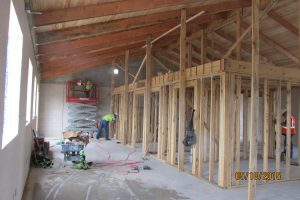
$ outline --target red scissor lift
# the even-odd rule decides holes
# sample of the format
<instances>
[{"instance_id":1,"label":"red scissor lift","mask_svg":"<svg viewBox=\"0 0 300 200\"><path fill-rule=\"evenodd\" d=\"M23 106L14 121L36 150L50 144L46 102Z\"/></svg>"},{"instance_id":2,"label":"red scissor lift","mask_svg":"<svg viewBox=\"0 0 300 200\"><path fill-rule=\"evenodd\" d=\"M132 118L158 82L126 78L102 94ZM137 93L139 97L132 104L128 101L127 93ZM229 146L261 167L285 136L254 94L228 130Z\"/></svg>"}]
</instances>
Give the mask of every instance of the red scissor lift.
<instances>
[{"instance_id":1,"label":"red scissor lift","mask_svg":"<svg viewBox=\"0 0 300 200\"><path fill-rule=\"evenodd\" d=\"M92 82L93 86L91 89L92 90L85 90L83 86L86 82L78 80L70 80L72 81L67 81L66 86L66 101L69 103L83 103L96 104L98 101L98 86L97 84Z\"/></svg>"}]
</instances>

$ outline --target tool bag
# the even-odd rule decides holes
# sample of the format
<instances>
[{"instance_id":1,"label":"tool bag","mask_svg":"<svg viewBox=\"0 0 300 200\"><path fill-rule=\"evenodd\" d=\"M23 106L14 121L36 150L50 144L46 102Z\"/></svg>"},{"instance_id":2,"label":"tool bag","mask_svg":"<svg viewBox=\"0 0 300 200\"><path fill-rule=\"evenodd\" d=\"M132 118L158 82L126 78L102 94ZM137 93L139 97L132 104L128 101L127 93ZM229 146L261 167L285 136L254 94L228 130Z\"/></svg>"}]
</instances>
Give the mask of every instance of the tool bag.
<instances>
[{"instance_id":1,"label":"tool bag","mask_svg":"<svg viewBox=\"0 0 300 200\"><path fill-rule=\"evenodd\" d=\"M185 135L183 142L184 145L186 146L190 146L196 143L196 137L195 132L193 126L193 120L195 109L193 109L190 122L189 126L186 128Z\"/></svg>"}]
</instances>

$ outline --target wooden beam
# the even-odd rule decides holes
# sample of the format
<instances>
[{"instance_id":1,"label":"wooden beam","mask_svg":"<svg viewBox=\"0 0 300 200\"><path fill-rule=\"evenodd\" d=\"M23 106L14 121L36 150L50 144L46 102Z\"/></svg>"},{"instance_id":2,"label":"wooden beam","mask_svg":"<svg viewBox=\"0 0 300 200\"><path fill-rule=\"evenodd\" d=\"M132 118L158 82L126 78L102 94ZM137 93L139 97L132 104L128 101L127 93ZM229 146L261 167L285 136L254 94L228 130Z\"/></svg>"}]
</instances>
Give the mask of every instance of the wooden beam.
<instances>
[{"instance_id":1,"label":"wooden beam","mask_svg":"<svg viewBox=\"0 0 300 200\"><path fill-rule=\"evenodd\" d=\"M292 117L291 110L291 106L292 108L291 101L291 82L288 82L287 85L287 89L286 93L287 97L287 106L286 129L287 129L286 136L286 175L286 180L290 180L290 173L291 155L291 115Z\"/></svg>"},{"instance_id":2,"label":"wooden beam","mask_svg":"<svg viewBox=\"0 0 300 200\"><path fill-rule=\"evenodd\" d=\"M128 42L133 41L137 38L140 41L141 37L145 38L148 34L155 35L169 29L174 24L170 23L171 24L163 25L159 24L151 26L141 29L137 29L120 32L119 32L92 37L81 39L56 43L44 45L39 45L38 50L39 54L42 55L42 54L57 53L55 54L63 53L67 50L80 48L83 47L97 45L105 45L106 47L110 44L119 44L123 41L127 41Z\"/></svg>"},{"instance_id":3,"label":"wooden beam","mask_svg":"<svg viewBox=\"0 0 300 200\"><path fill-rule=\"evenodd\" d=\"M160 123L161 123L162 135L161 152L161 159L164 160L165 160L165 156L167 140L168 122L168 106L167 102L168 94L167 87L165 86L163 86L162 101L161 107L162 111L162 117Z\"/></svg>"},{"instance_id":4,"label":"wooden beam","mask_svg":"<svg viewBox=\"0 0 300 200\"><path fill-rule=\"evenodd\" d=\"M216 122L216 90L215 81L214 77L211 77L211 92L210 101L211 99L210 108L210 138L209 157L209 182L213 183L214 181L214 167L215 157L214 159L215 153L215 148Z\"/></svg>"},{"instance_id":5,"label":"wooden beam","mask_svg":"<svg viewBox=\"0 0 300 200\"><path fill-rule=\"evenodd\" d=\"M281 108L282 104L281 106L281 81L280 81L277 87L277 91L276 102L277 102L276 107L276 156L275 154L276 158L275 160L276 166L275 172L280 172L281 153L281 132L282 134L281 127L281 117L282 113Z\"/></svg>"},{"instance_id":6,"label":"wooden beam","mask_svg":"<svg viewBox=\"0 0 300 200\"><path fill-rule=\"evenodd\" d=\"M132 128L132 133L131 146L134 150L135 148L137 138L137 134L138 128L137 130L138 122L138 96L133 93L133 111Z\"/></svg>"},{"instance_id":7,"label":"wooden beam","mask_svg":"<svg viewBox=\"0 0 300 200\"><path fill-rule=\"evenodd\" d=\"M164 37L174 31L180 28L181 28L182 24L179 24L177 25L164 33L153 40L152 40L151 44L152 44ZM204 14L205 12L206 11L202 11L198 13L187 20L186 21L185 23L187 23L191 21ZM143 46L144 49L147 46Z\"/></svg>"},{"instance_id":8,"label":"wooden beam","mask_svg":"<svg viewBox=\"0 0 300 200\"><path fill-rule=\"evenodd\" d=\"M111 75L111 92L110 107L110 113L115 113L114 110L114 97L113 92L115 85L115 76L113 72L113 69L115 69L115 61L113 61L112 64L112 70L110 71ZM114 125L111 123L109 123L109 132L110 138L113 138L114 137L113 132L114 134Z\"/></svg>"},{"instance_id":9,"label":"wooden beam","mask_svg":"<svg viewBox=\"0 0 300 200\"><path fill-rule=\"evenodd\" d=\"M85 70L89 70L94 68L103 66L108 65L113 61L111 60L116 60L123 57L124 55L124 53L122 53L118 55L113 55L110 57L106 57L101 59L97 58L92 59L85 62L72 65L68 65L63 67L61 67L45 72L41 72L41 79L45 80L68 74L70 75L71 74L78 73ZM131 57L132 58L136 58L142 55L142 53L133 53Z\"/></svg>"},{"instance_id":10,"label":"wooden beam","mask_svg":"<svg viewBox=\"0 0 300 200\"><path fill-rule=\"evenodd\" d=\"M198 174L199 147L200 126L200 102L201 96L200 98L201 90L201 84L200 80L196 80L196 83L194 89L194 106L195 112L194 119L196 140L196 144L192 146L192 173L197 176Z\"/></svg>"},{"instance_id":11,"label":"wooden beam","mask_svg":"<svg viewBox=\"0 0 300 200\"><path fill-rule=\"evenodd\" d=\"M163 133L162 123L163 119L163 108L164 110L163 99L164 95L163 95L165 87L161 86L159 92L159 117L158 134L158 146L157 157L158 159L162 159L163 155L162 157L162 152L161 152L162 150L161 145L162 147Z\"/></svg>"},{"instance_id":12,"label":"wooden beam","mask_svg":"<svg viewBox=\"0 0 300 200\"><path fill-rule=\"evenodd\" d=\"M149 139L150 131L150 115L151 111L150 108L151 98L150 100L151 94L151 88L152 68L152 61L151 44L151 40L150 36L148 36L146 42L147 46L146 51L146 84L145 88L144 107L144 121L143 140L142 151L145 156L148 152L148 149L150 138Z\"/></svg>"},{"instance_id":13,"label":"wooden beam","mask_svg":"<svg viewBox=\"0 0 300 200\"><path fill-rule=\"evenodd\" d=\"M123 71L126 72L126 69L120 65L120 64L116 62L115 64L116 66L117 67ZM134 78L135 76L132 74L128 72L128 76L129 75ZM125 65L125 67L126 67L126 66Z\"/></svg>"},{"instance_id":14,"label":"wooden beam","mask_svg":"<svg viewBox=\"0 0 300 200\"><path fill-rule=\"evenodd\" d=\"M240 39L241 33L241 11L239 8L236 12L236 37L237 41L239 37ZM241 44L243 43L238 43L237 47L236 48L236 60L240 61L241 59Z\"/></svg>"},{"instance_id":15,"label":"wooden beam","mask_svg":"<svg viewBox=\"0 0 300 200\"><path fill-rule=\"evenodd\" d=\"M101 22L100 23L96 23L80 26L71 27L62 29L55 30L51 29L48 31L39 32L39 29L44 28L42 27L36 29L37 33L37 44L49 44L55 42L59 42L78 39L81 39L89 37L93 37L102 35L107 34L126 31L138 28L140 29L159 24L163 25L163 24L167 25L167 23L171 23L175 24L178 20L179 17L176 11L172 12L155 14L144 16L140 16L132 18L120 20L109 21L105 23ZM209 19L207 17L206 21Z\"/></svg>"},{"instance_id":16,"label":"wooden beam","mask_svg":"<svg viewBox=\"0 0 300 200\"><path fill-rule=\"evenodd\" d=\"M189 42L188 45L187 51L188 49L187 54L187 58L188 56L187 61L187 68L191 68L192 66L192 46Z\"/></svg>"},{"instance_id":17,"label":"wooden beam","mask_svg":"<svg viewBox=\"0 0 300 200\"><path fill-rule=\"evenodd\" d=\"M132 83L133 85L135 83L139 75L141 70L145 63L146 59L146 54L142 61L142 63L141 63L137 72L135 76L134 75L134 79Z\"/></svg>"},{"instance_id":18,"label":"wooden beam","mask_svg":"<svg viewBox=\"0 0 300 200\"><path fill-rule=\"evenodd\" d=\"M172 99L172 115L171 132L171 152L170 159L171 165L175 165L176 163L177 143L176 145L177 137L177 131L178 107L178 89L174 87L171 89L173 89L172 94L173 92Z\"/></svg>"},{"instance_id":19,"label":"wooden beam","mask_svg":"<svg viewBox=\"0 0 300 200\"><path fill-rule=\"evenodd\" d=\"M225 188L229 187L230 183L229 181L230 177L229 176L231 169L229 168L230 156L230 122L229 117L230 119L230 112L231 112L229 107L230 101L230 78L229 73L226 73L221 75L220 84L220 122L219 143L219 160L218 181L218 185L223 188Z\"/></svg>"},{"instance_id":20,"label":"wooden beam","mask_svg":"<svg viewBox=\"0 0 300 200\"><path fill-rule=\"evenodd\" d=\"M200 52L201 56L201 63L202 65L206 63L206 36L204 28L202 31L201 29L201 54Z\"/></svg>"},{"instance_id":21,"label":"wooden beam","mask_svg":"<svg viewBox=\"0 0 300 200\"><path fill-rule=\"evenodd\" d=\"M269 135L270 133L269 128L270 114L269 110L270 98L269 90L268 79L264 79L264 116L263 114L264 118L263 123L264 123L263 128L264 126L263 137L263 170L264 172L268 172L269 171L269 167L268 162L269 157L268 153L269 149Z\"/></svg>"},{"instance_id":22,"label":"wooden beam","mask_svg":"<svg viewBox=\"0 0 300 200\"><path fill-rule=\"evenodd\" d=\"M240 131L240 126L241 118L240 120L241 106L241 99L242 101L241 94L241 87L242 83L241 76L237 76L236 85L236 103L235 122L235 134L236 132L235 141L235 172L239 172L240 170L240 135L241 129ZM239 185L239 179L236 180L236 185Z\"/></svg>"},{"instance_id":23,"label":"wooden beam","mask_svg":"<svg viewBox=\"0 0 300 200\"><path fill-rule=\"evenodd\" d=\"M129 89L128 86L128 78L129 60L129 51L128 49L125 53L125 65L124 82L124 91L123 96L124 94L124 99L123 106L124 104L123 111L123 125L122 123L123 129L122 127L123 133L120 134L122 135L121 140L122 144L127 144L127 134L129 134L128 131L128 97L129 99L128 94Z\"/></svg>"},{"instance_id":24,"label":"wooden beam","mask_svg":"<svg viewBox=\"0 0 300 200\"><path fill-rule=\"evenodd\" d=\"M153 60L158 64L165 70L168 71L166 72L173 71L171 70L158 59L156 58L158 57L153 56Z\"/></svg>"},{"instance_id":25,"label":"wooden beam","mask_svg":"<svg viewBox=\"0 0 300 200\"><path fill-rule=\"evenodd\" d=\"M184 169L184 148L185 148L182 142L184 138L185 131L186 111L186 58L186 10L182 8L181 13L181 20L180 47L180 57L179 86L179 126L178 130L179 134L178 139L178 167L179 171L183 171Z\"/></svg>"},{"instance_id":26,"label":"wooden beam","mask_svg":"<svg viewBox=\"0 0 300 200\"><path fill-rule=\"evenodd\" d=\"M284 27L289 31L295 36L298 37L298 28L297 28L290 23L290 22L286 20L281 16L277 13L275 11L271 10L268 14L268 16L269 16L274 20Z\"/></svg>"},{"instance_id":27,"label":"wooden beam","mask_svg":"<svg viewBox=\"0 0 300 200\"><path fill-rule=\"evenodd\" d=\"M151 14L169 12L179 10L184 8L188 9L188 13L192 13L194 14L200 12L201 10L212 11L229 10L237 8L247 7L251 5L247 0L231 1L216 3L213 4L200 2L196 0L191 0L188 2L182 0L170 3L162 0L158 0L154 2L142 2L138 0L132 0L129 2L124 2L120 1L101 4L76 7L71 8L48 11L44 11L41 15L35 15L34 19L35 23L35 26L40 26L65 22L71 21L82 20L92 18L96 18L99 23L107 21L112 19L117 20L140 16L149 15Z\"/></svg>"},{"instance_id":28,"label":"wooden beam","mask_svg":"<svg viewBox=\"0 0 300 200\"><path fill-rule=\"evenodd\" d=\"M266 35L261 31L260 32L260 36L262 41L275 49L279 52L281 53L293 61L298 64L300 63L298 58L287 50L287 49L282 46L278 43L276 42ZM249 24L248 23L243 21L242 22L242 26L245 27Z\"/></svg>"},{"instance_id":29,"label":"wooden beam","mask_svg":"<svg viewBox=\"0 0 300 200\"><path fill-rule=\"evenodd\" d=\"M214 33L216 33L223 38L233 43L235 43L236 39L231 35L227 33L222 30L218 30ZM251 49L251 45L246 44L242 42L241 43L241 49L246 52L246 53L250 55L252 54ZM260 59L265 62L267 62L271 61L271 58L267 55L261 52ZM239 45L238 43L237 48ZM241 58L242 60L242 57Z\"/></svg>"},{"instance_id":30,"label":"wooden beam","mask_svg":"<svg viewBox=\"0 0 300 200\"><path fill-rule=\"evenodd\" d=\"M252 0L252 27L251 25L252 31L252 65L251 88L251 104L250 139L250 143L249 166L249 172L254 174L257 170L257 135L259 130L259 126L258 122L259 118L259 45L260 41L259 34L259 0ZM248 200L256 199L256 180L249 178L248 181Z\"/></svg>"},{"instance_id":31,"label":"wooden beam","mask_svg":"<svg viewBox=\"0 0 300 200\"><path fill-rule=\"evenodd\" d=\"M248 147L247 149L248 143L248 139L247 135L248 129L248 91L247 88L243 96L243 102L244 100L243 107L243 159L245 160L247 159L247 155Z\"/></svg>"},{"instance_id":32,"label":"wooden beam","mask_svg":"<svg viewBox=\"0 0 300 200\"><path fill-rule=\"evenodd\" d=\"M229 49L226 54L225 54L223 58L227 58L237 46L250 31L251 29L252 31L252 25L254 24L250 24L243 33ZM273 0L269 2L268 7L267 5L263 12L261 12L261 14L262 15L258 16L259 20L263 18L272 8L278 1L279 0Z\"/></svg>"},{"instance_id":33,"label":"wooden beam","mask_svg":"<svg viewBox=\"0 0 300 200\"><path fill-rule=\"evenodd\" d=\"M167 103L168 105L168 135L167 153L167 161L170 165L171 161L171 150L172 144L171 146L172 140L172 122L173 104L172 106L173 98L173 88L170 84L168 87L169 94Z\"/></svg>"},{"instance_id":34,"label":"wooden beam","mask_svg":"<svg viewBox=\"0 0 300 200\"><path fill-rule=\"evenodd\" d=\"M205 117L204 113L205 109L205 97L206 99L205 92L205 86L206 88L205 82L203 78L201 78L199 83L201 87L200 90L200 108L199 121L200 125L199 130L199 135L198 146L199 151L198 170L198 176L200 177L204 177L204 140L205 122Z\"/></svg>"},{"instance_id":35,"label":"wooden beam","mask_svg":"<svg viewBox=\"0 0 300 200\"><path fill-rule=\"evenodd\" d=\"M223 57L223 59L228 57L237 46L250 31L252 27L252 25L250 25L236 41L228 50Z\"/></svg>"}]
</instances>

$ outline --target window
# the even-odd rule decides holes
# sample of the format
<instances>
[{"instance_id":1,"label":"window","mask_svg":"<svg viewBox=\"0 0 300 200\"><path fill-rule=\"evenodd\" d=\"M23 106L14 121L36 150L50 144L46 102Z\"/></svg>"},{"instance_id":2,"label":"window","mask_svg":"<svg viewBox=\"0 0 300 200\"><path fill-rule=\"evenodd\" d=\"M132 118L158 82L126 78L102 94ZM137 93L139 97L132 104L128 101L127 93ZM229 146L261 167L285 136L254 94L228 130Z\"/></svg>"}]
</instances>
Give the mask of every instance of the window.
<instances>
[{"instance_id":1,"label":"window","mask_svg":"<svg viewBox=\"0 0 300 200\"><path fill-rule=\"evenodd\" d=\"M27 97L26 114L26 126L29 122L30 124L31 116L31 108L32 92L32 82L33 68L30 58L29 60L28 75L27 92Z\"/></svg>"},{"instance_id":2,"label":"window","mask_svg":"<svg viewBox=\"0 0 300 200\"><path fill-rule=\"evenodd\" d=\"M5 84L4 109L3 130L2 145L2 149L18 134L19 124L19 113L20 91L20 85L21 73L22 59L23 35L20 26L13 3L11 0L10 8L9 27L8 34L7 57L6 61Z\"/></svg>"},{"instance_id":3,"label":"window","mask_svg":"<svg viewBox=\"0 0 300 200\"><path fill-rule=\"evenodd\" d=\"M37 90L37 78L35 75L34 80L34 86L33 101L33 107L32 118L33 120L36 116L36 98L37 94L36 96Z\"/></svg>"},{"instance_id":4,"label":"window","mask_svg":"<svg viewBox=\"0 0 300 200\"><path fill-rule=\"evenodd\" d=\"M35 116L38 117L39 103L39 84L37 84L36 100L36 101Z\"/></svg>"}]
</instances>

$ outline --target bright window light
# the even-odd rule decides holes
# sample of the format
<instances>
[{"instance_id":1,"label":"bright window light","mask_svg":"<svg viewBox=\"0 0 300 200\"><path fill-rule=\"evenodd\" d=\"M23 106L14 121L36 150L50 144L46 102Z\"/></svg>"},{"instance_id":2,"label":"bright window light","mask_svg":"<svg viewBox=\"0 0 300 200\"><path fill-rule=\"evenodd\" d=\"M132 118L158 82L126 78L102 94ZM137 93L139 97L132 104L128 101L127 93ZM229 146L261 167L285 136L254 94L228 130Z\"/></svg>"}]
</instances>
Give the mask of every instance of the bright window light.
<instances>
[{"instance_id":1,"label":"bright window light","mask_svg":"<svg viewBox=\"0 0 300 200\"><path fill-rule=\"evenodd\" d=\"M20 91L20 85L21 73L22 59L23 35L20 26L13 3L11 0L10 7L9 28L8 32L8 36L7 55L6 62L5 85L4 108L3 130L2 143L2 149L18 134L19 124L19 113Z\"/></svg>"},{"instance_id":2,"label":"bright window light","mask_svg":"<svg viewBox=\"0 0 300 200\"><path fill-rule=\"evenodd\" d=\"M33 68L30 58L29 60L28 76L27 89L27 97L26 114L26 125L30 123L31 117L31 108L32 92L32 82Z\"/></svg>"},{"instance_id":3,"label":"bright window light","mask_svg":"<svg viewBox=\"0 0 300 200\"><path fill-rule=\"evenodd\" d=\"M114 69L114 73L115 75L119 74L119 70L118 69Z\"/></svg>"},{"instance_id":4,"label":"bright window light","mask_svg":"<svg viewBox=\"0 0 300 200\"><path fill-rule=\"evenodd\" d=\"M36 107L35 112L35 116L38 117L39 105L39 84L37 84L36 100Z\"/></svg>"},{"instance_id":5,"label":"bright window light","mask_svg":"<svg viewBox=\"0 0 300 200\"><path fill-rule=\"evenodd\" d=\"M37 78L35 75L34 80L34 86L33 101L33 113L32 111L33 115L32 113L32 118L33 120L36 116L36 98L37 94L36 96L37 90Z\"/></svg>"}]
</instances>

